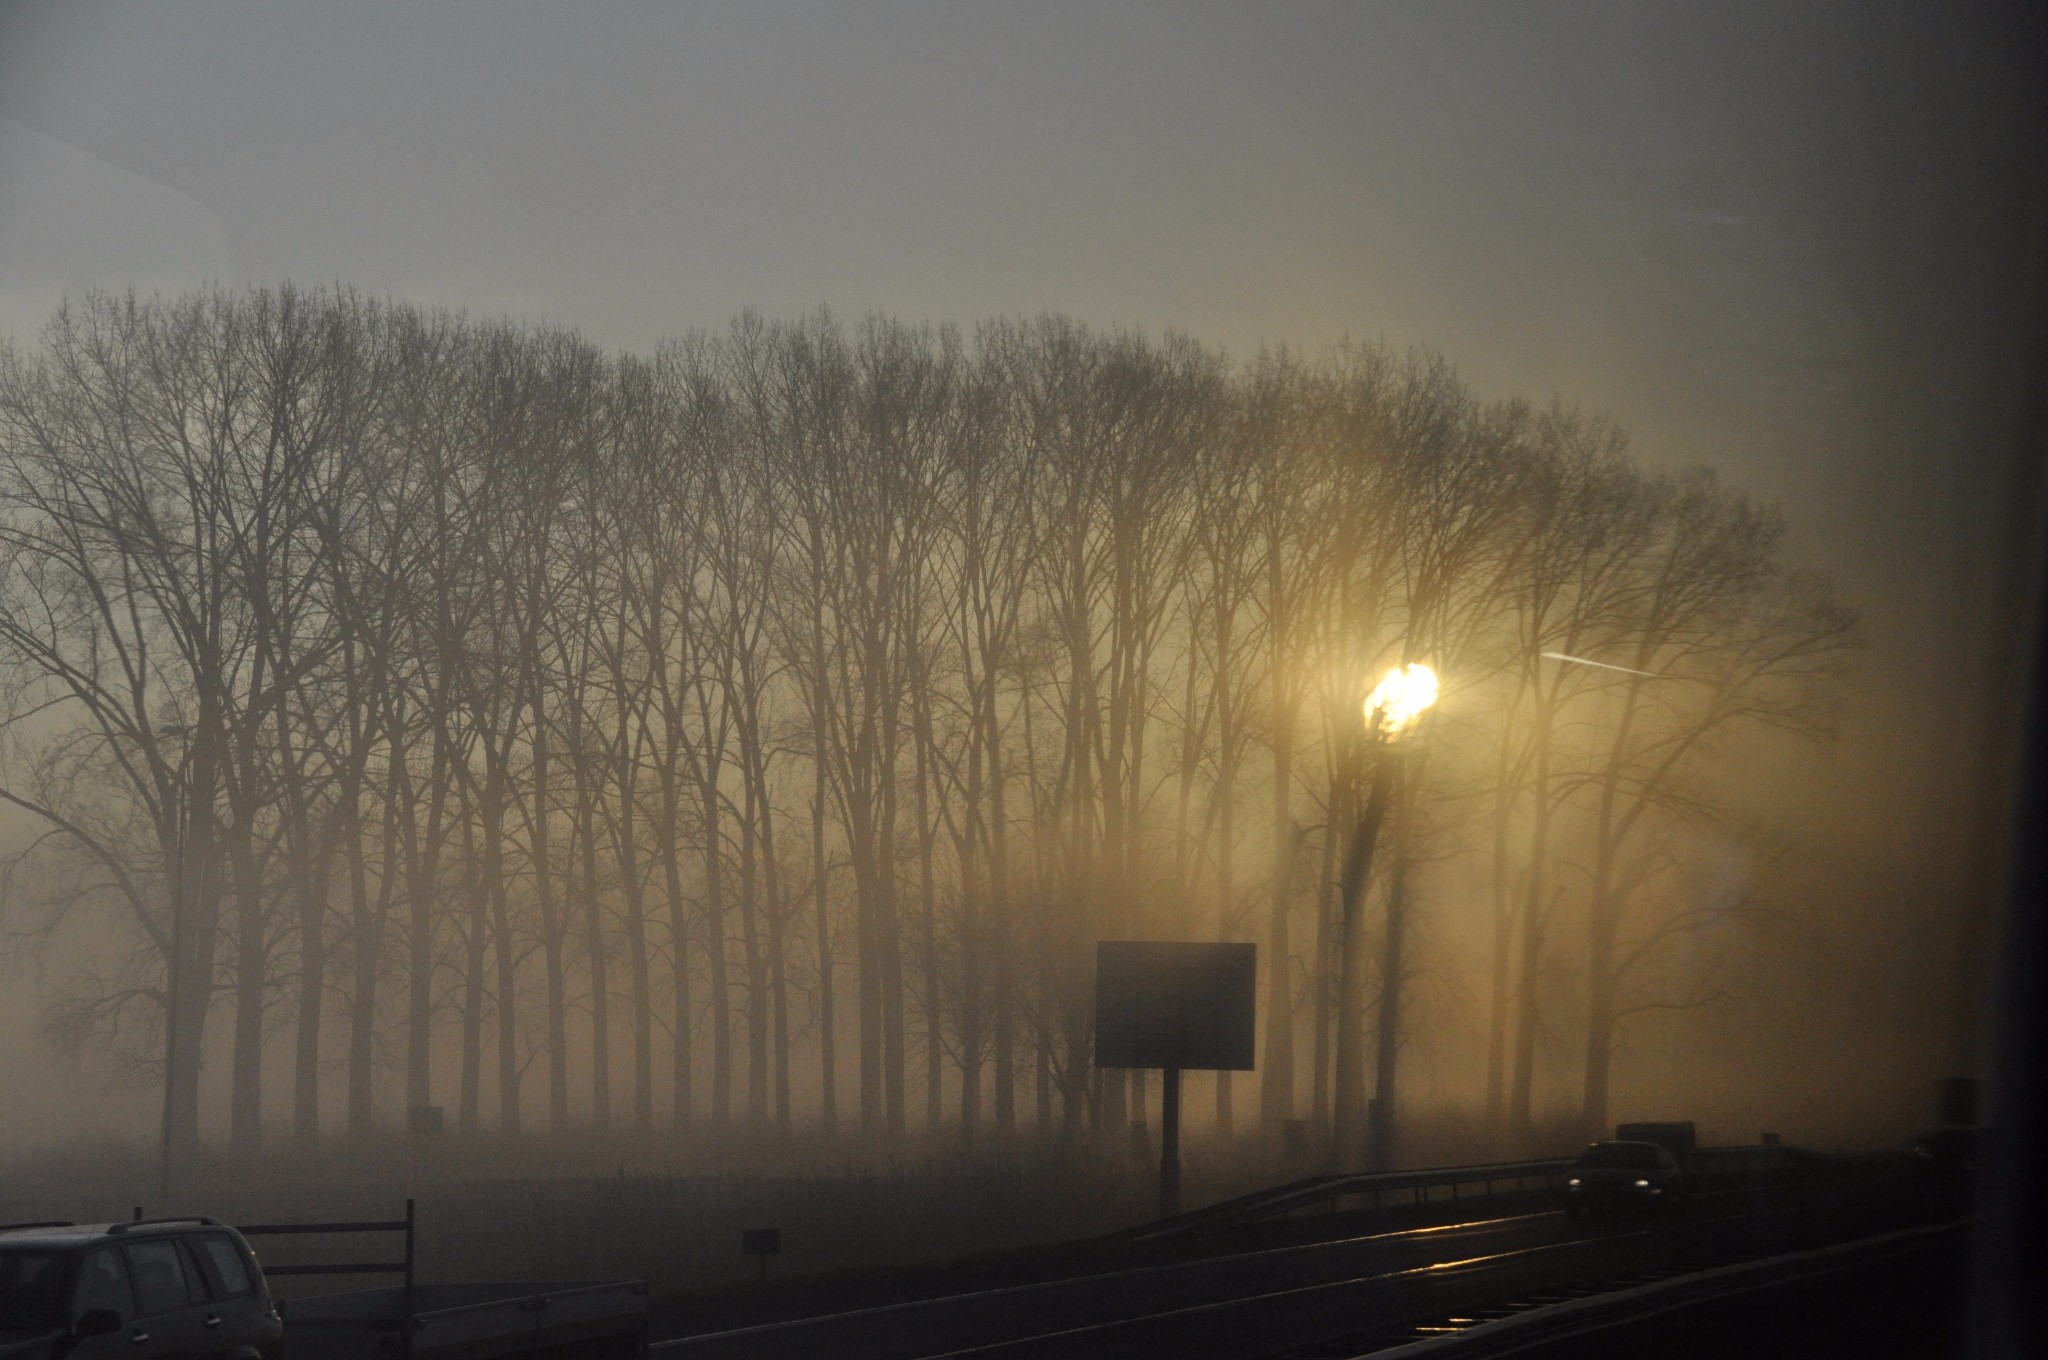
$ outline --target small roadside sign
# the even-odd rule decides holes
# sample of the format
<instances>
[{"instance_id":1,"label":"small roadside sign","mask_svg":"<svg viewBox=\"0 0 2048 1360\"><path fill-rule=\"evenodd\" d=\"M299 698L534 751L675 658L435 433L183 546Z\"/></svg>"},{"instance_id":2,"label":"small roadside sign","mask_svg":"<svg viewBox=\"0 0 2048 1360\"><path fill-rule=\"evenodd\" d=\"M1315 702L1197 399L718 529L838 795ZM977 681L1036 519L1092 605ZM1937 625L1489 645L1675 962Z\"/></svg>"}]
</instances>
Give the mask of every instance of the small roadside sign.
<instances>
[{"instance_id":1,"label":"small roadside sign","mask_svg":"<svg viewBox=\"0 0 2048 1360\"><path fill-rule=\"evenodd\" d=\"M741 1248L743 1255L756 1257L760 1261L760 1277L765 1282L769 1257L779 1255L782 1250L780 1228L743 1229Z\"/></svg>"}]
</instances>

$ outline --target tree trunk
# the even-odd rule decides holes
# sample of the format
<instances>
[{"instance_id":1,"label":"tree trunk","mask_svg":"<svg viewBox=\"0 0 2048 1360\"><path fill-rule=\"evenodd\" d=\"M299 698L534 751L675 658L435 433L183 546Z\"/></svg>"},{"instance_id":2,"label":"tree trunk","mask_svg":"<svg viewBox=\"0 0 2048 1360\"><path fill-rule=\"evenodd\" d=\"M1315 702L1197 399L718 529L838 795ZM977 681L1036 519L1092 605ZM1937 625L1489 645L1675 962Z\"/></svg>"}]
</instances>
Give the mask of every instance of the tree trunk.
<instances>
[{"instance_id":1,"label":"tree trunk","mask_svg":"<svg viewBox=\"0 0 2048 1360\"><path fill-rule=\"evenodd\" d=\"M1229 943L1234 937L1235 900L1234 896L1235 764L1230 748L1233 743L1226 731L1224 752L1219 762L1218 891L1218 942ZM1228 1139L1234 1134L1234 1074L1220 1069L1216 1074L1217 1090L1216 1117L1218 1130ZM1273 1023L1269 1017L1269 1035Z\"/></svg>"},{"instance_id":2,"label":"tree trunk","mask_svg":"<svg viewBox=\"0 0 2048 1360\"><path fill-rule=\"evenodd\" d=\"M1588 1010L1584 1084L1581 1118L1585 1130L1595 1139L1603 1136L1609 1120L1610 1084L1613 1052L1615 992L1612 964L1613 939L1611 931L1596 921L1590 948L1596 971L1589 978Z\"/></svg>"},{"instance_id":3,"label":"tree trunk","mask_svg":"<svg viewBox=\"0 0 2048 1360\"><path fill-rule=\"evenodd\" d=\"M891 683L882 708L879 850L881 871L876 875L878 915L876 923L876 942L880 952L881 1018L883 1029L883 1075L888 1131L899 1139L905 1131L907 1110L907 1016L903 970L903 938L896 867L899 859L897 755L901 740L900 695ZM879 663L870 674L884 677L889 672Z\"/></svg>"},{"instance_id":4,"label":"tree trunk","mask_svg":"<svg viewBox=\"0 0 2048 1360\"><path fill-rule=\"evenodd\" d=\"M774 1099L774 1116L778 1132L786 1138L793 1132L789 1007L787 979L787 935L779 892L770 889L771 908L767 922L771 990Z\"/></svg>"},{"instance_id":5,"label":"tree trunk","mask_svg":"<svg viewBox=\"0 0 2048 1360\"><path fill-rule=\"evenodd\" d=\"M1527 887L1522 908L1522 945L1517 979L1516 1026L1507 1122L1513 1131L1524 1134L1532 1127L1532 1099L1535 1041L1539 1019L1538 992L1547 915L1544 901L1547 840L1552 811L1549 784L1551 733L1548 703L1539 697L1536 715L1536 760L1532 789L1534 820Z\"/></svg>"},{"instance_id":6,"label":"tree trunk","mask_svg":"<svg viewBox=\"0 0 2048 1360\"><path fill-rule=\"evenodd\" d=\"M240 1159L259 1154L262 1142L262 1065L264 1021L268 997L267 917L253 840L253 828L242 822L237 828L231 852L236 918L236 1003L230 1119L230 1150Z\"/></svg>"},{"instance_id":7,"label":"tree trunk","mask_svg":"<svg viewBox=\"0 0 2048 1360\"><path fill-rule=\"evenodd\" d=\"M1386 810L1393 773L1393 761L1384 749L1374 753L1371 787L1352 836L1341 888L1340 951L1335 1057L1334 1151L1337 1167L1346 1166L1364 1155L1365 1115L1364 1103L1363 1036L1367 962L1364 904L1375 847Z\"/></svg>"},{"instance_id":8,"label":"tree trunk","mask_svg":"<svg viewBox=\"0 0 2048 1360\"><path fill-rule=\"evenodd\" d=\"M550 829L551 809L550 742L540 688L536 682L531 703L531 787L532 809L529 822L530 850L540 922L545 992L545 1039L550 1081L549 1130L559 1136L569 1129L566 949L567 925L554 878Z\"/></svg>"},{"instance_id":9,"label":"tree trunk","mask_svg":"<svg viewBox=\"0 0 2048 1360\"><path fill-rule=\"evenodd\" d=\"M1295 1109L1295 1060L1294 1009L1290 918L1293 888L1293 868L1297 839L1292 813L1292 774L1293 714L1276 701L1271 740L1274 769L1274 862L1268 919L1267 1020L1264 1070L1261 1089L1262 1116L1270 1126L1292 1118Z\"/></svg>"},{"instance_id":10,"label":"tree trunk","mask_svg":"<svg viewBox=\"0 0 2048 1360\"><path fill-rule=\"evenodd\" d=\"M374 1130L374 1071L378 977L382 964L386 931L397 888L398 822L407 810L399 808L397 762L394 755L383 820L381 870L374 898L370 893L361 834L351 836L351 889L356 925L353 935L353 985L351 1001L347 1120L351 1138L366 1140Z\"/></svg>"},{"instance_id":11,"label":"tree trunk","mask_svg":"<svg viewBox=\"0 0 2048 1360\"><path fill-rule=\"evenodd\" d=\"M1400 1043L1406 962L1404 953L1408 911L1407 780L1404 776L1396 800L1403 805L1397 810L1392 862L1389 874L1380 968L1381 985L1377 1016L1374 1099L1371 1108L1371 1170L1392 1171L1396 1155L1397 1119L1397 1061Z\"/></svg>"},{"instance_id":12,"label":"tree trunk","mask_svg":"<svg viewBox=\"0 0 2048 1360\"><path fill-rule=\"evenodd\" d=\"M747 1120L756 1129L766 1125L768 1107L770 1007L768 967L761 937L762 906L756 859L758 850L757 827L761 812L751 767L752 755L742 728L743 793L740 814L739 907L747 997Z\"/></svg>"},{"instance_id":13,"label":"tree trunk","mask_svg":"<svg viewBox=\"0 0 2048 1360\"><path fill-rule=\"evenodd\" d=\"M712 1121L715 1128L724 1129L730 1121L732 1039L731 1030L731 996L726 954L726 910L723 873L721 799L717 782L722 762L718 752L707 747L702 761L701 788L704 839L702 848L705 891L705 948L711 991L711 1010L713 1026ZM707 742L717 739L707 733Z\"/></svg>"},{"instance_id":14,"label":"tree trunk","mask_svg":"<svg viewBox=\"0 0 2048 1360\"><path fill-rule=\"evenodd\" d=\"M509 887L503 861L505 796L503 786L503 752L497 752L484 804L483 849L484 878L492 914L490 933L497 985L496 1012L496 1046L499 1092L499 1132L508 1137L518 1136L522 1126L520 1094L521 1065L518 1044L517 952L512 934Z\"/></svg>"},{"instance_id":15,"label":"tree trunk","mask_svg":"<svg viewBox=\"0 0 2048 1360\"><path fill-rule=\"evenodd\" d=\"M679 1132L690 1129L694 1116L691 977L689 959L688 909L683 890L682 848L678 829L681 817L681 782L676 773L676 754L671 737L671 747L661 772L661 816L658 831L668 915L672 973L672 1091L674 1128Z\"/></svg>"},{"instance_id":16,"label":"tree trunk","mask_svg":"<svg viewBox=\"0 0 2048 1360\"><path fill-rule=\"evenodd\" d=\"M594 807L595 790L579 787L578 795L582 845L582 888L586 959L590 977L590 1010L592 1030L590 1127L599 1134L609 1130L611 1122L609 987L607 948L597 868L598 850Z\"/></svg>"},{"instance_id":17,"label":"tree trunk","mask_svg":"<svg viewBox=\"0 0 2048 1360\"><path fill-rule=\"evenodd\" d=\"M873 863L872 833L863 823L862 809L857 809L847 829L855 881L861 1130L867 1134L882 1128L882 1028L884 1023L879 935L878 873Z\"/></svg>"},{"instance_id":18,"label":"tree trunk","mask_svg":"<svg viewBox=\"0 0 2048 1360\"><path fill-rule=\"evenodd\" d=\"M1016 1127L1016 1086L1019 1078L1016 1056L1017 1023L1014 906L1017 899L1009 879L1002 764L992 749L989 762L990 834L991 934L992 976L990 983L994 1033L994 1127L1003 1138L1013 1137ZM993 693L990 697L991 723L993 727Z\"/></svg>"},{"instance_id":19,"label":"tree trunk","mask_svg":"<svg viewBox=\"0 0 2048 1360\"><path fill-rule=\"evenodd\" d=\"M1600 1138L1608 1122L1610 1083L1619 981L1614 957L1623 906L1615 883L1622 846L1634 817L1617 813L1622 773L1643 687L1642 677L1635 677L1626 689L1622 713L1615 725L1602 778L1590 899L1591 906L1588 933L1588 1004L1584 1080L1581 1119L1592 1138ZM1639 668L1651 664L1647 647L1634 661Z\"/></svg>"},{"instance_id":20,"label":"tree trunk","mask_svg":"<svg viewBox=\"0 0 2048 1360\"><path fill-rule=\"evenodd\" d=\"M407 1111L432 1105L431 1074L435 955L439 918L438 881L447 785L451 777L445 735L436 721L425 826L413 840L415 793L407 776L403 801L407 812L403 823L408 837L408 912Z\"/></svg>"},{"instance_id":21,"label":"tree trunk","mask_svg":"<svg viewBox=\"0 0 2048 1360\"><path fill-rule=\"evenodd\" d=\"M818 973L818 1001L821 1132L829 1139L837 1132L837 1065L834 957L830 926L829 864L826 837L828 786L828 730L831 703L824 609L826 596L825 555L817 518L808 519L809 608L812 678L810 693L813 749L813 779L811 814L814 899L814 931Z\"/></svg>"},{"instance_id":22,"label":"tree trunk","mask_svg":"<svg viewBox=\"0 0 2048 1360\"><path fill-rule=\"evenodd\" d=\"M300 978L294 1073L294 1145L301 1154L316 1153L320 1144L319 1067L327 953L324 920L327 907L325 882L311 876L300 876L296 888L299 910Z\"/></svg>"},{"instance_id":23,"label":"tree trunk","mask_svg":"<svg viewBox=\"0 0 2048 1360\"><path fill-rule=\"evenodd\" d=\"M836 1028L833 954L830 927L829 869L825 837L826 789L822 753L815 775L812 805L812 829L814 896L814 932L818 972L818 1014L820 1055L820 1131L829 1139L837 1130L836 1079Z\"/></svg>"},{"instance_id":24,"label":"tree trunk","mask_svg":"<svg viewBox=\"0 0 2048 1360\"><path fill-rule=\"evenodd\" d=\"M930 783L936 776L932 754L936 741L932 733L926 677L920 677L912 696L915 789L914 808L919 853L920 935L926 1063L926 1132L935 1142L942 1124L943 1044L944 1009L941 998L936 921L935 843L938 830L931 811ZM964 941L964 949L971 954L974 942Z\"/></svg>"},{"instance_id":25,"label":"tree trunk","mask_svg":"<svg viewBox=\"0 0 2048 1360\"><path fill-rule=\"evenodd\" d=\"M643 1132L653 1129L653 1003L651 987L651 964L647 930L646 889L641 877L637 840L636 792L630 782L621 782L617 856L625 909L625 927L632 992L633 1087L633 1127Z\"/></svg>"},{"instance_id":26,"label":"tree trunk","mask_svg":"<svg viewBox=\"0 0 2048 1360\"><path fill-rule=\"evenodd\" d=\"M458 1128L471 1136L481 1132L481 1077L483 1058L483 1033L486 1004L486 972L493 902L490 880L476 846L476 818L466 815L462 820L464 848L464 872L469 881L470 909L464 956L461 1059Z\"/></svg>"},{"instance_id":27,"label":"tree trunk","mask_svg":"<svg viewBox=\"0 0 2048 1360\"><path fill-rule=\"evenodd\" d=\"M202 697L189 797L189 826L159 831L167 862L174 866L172 945L166 971L167 1010L163 1142L163 1168L165 1185L174 1185L199 1148L199 1080L210 997L217 924L217 825L214 811L218 764L219 718Z\"/></svg>"},{"instance_id":28,"label":"tree trunk","mask_svg":"<svg viewBox=\"0 0 2048 1360\"><path fill-rule=\"evenodd\" d=\"M1493 866L1490 975L1486 1086L1484 1114L1488 1125L1498 1125L1504 1115L1507 1041L1514 923L1510 838L1514 803L1506 788L1508 762L1504 756L1493 821L1492 858Z\"/></svg>"},{"instance_id":29,"label":"tree trunk","mask_svg":"<svg viewBox=\"0 0 2048 1360\"><path fill-rule=\"evenodd\" d=\"M1343 794L1337 782L1333 780L1323 833L1318 872L1312 981L1313 993L1313 1031L1312 1116L1319 1131L1327 1132L1331 1115L1332 1020L1334 1013L1333 983L1336 960L1336 943L1333 936L1338 878L1338 850L1341 834L1338 828L1351 820L1349 801Z\"/></svg>"}]
</instances>

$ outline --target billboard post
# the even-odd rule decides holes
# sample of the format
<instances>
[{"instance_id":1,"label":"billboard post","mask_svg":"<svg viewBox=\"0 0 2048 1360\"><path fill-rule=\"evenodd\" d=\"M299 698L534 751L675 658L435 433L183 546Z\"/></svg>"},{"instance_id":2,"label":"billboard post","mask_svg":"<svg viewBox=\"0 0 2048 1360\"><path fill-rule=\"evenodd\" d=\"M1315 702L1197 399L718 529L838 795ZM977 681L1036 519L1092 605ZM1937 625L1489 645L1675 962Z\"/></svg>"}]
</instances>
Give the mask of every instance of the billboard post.
<instances>
[{"instance_id":1,"label":"billboard post","mask_svg":"<svg viewBox=\"0 0 2048 1360\"><path fill-rule=\"evenodd\" d=\"M1179 1213L1180 1168L1179 1141L1181 1071L1186 1070L1254 1070L1256 945L1147 941L1100 941L1097 946L1095 1064L1099 1068L1160 1069L1163 1075L1160 1170L1160 1217Z\"/></svg>"}]
</instances>

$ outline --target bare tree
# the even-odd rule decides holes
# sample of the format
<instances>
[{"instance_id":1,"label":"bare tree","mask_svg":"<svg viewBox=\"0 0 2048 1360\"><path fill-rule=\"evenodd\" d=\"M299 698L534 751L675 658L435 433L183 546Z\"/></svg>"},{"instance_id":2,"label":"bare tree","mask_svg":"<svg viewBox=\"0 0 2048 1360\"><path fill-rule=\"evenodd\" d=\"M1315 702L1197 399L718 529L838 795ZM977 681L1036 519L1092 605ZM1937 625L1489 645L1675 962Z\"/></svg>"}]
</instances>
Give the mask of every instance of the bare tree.
<instances>
[{"instance_id":1,"label":"bare tree","mask_svg":"<svg viewBox=\"0 0 2048 1360\"><path fill-rule=\"evenodd\" d=\"M1853 620L1822 583L1782 566L1782 524L1702 471L1657 487L1660 533L1644 548L1625 606L1601 649L1626 669L1605 671L1611 695L1604 714L1611 735L1590 778L1595 798L1587 941L1588 1012L1582 1117L1588 1129L1606 1126L1615 1031L1629 1013L1682 1003L1653 991L1629 1001L1623 993L1630 979L1647 973L1661 946L1714 918L1692 909L1666 913L1626 940L1629 925L1646 926L1643 899L1656 893L1640 874L1658 858L1639 849L1662 818L1678 817L1700 829L1727 818L1699 788L1696 769L1711 747L1744 728L1765 727L1806 734L1820 729L1854 633Z\"/></svg>"},{"instance_id":2,"label":"bare tree","mask_svg":"<svg viewBox=\"0 0 2048 1360\"><path fill-rule=\"evenodd\" d=\"M47 950L78 920L119 923L116 943L84 959L50 1023L77 1043L164 1078L167 1150L190 1151L212 998L232 999L228 1123L238 1151L261 1146L265 1044L291 1027L295 1137L316 1147L340 1056L351 1135L376 1129L381 1075L401 1050L407 1106L434 1102L436 1045L449 1037L460 1127L518 1134L527 1066L545 1063L553 1132L585 1119L571 1086L588 1017L588 1124L626 1123L612 1074L620 1008L629 1012L632 1127L653 1128L664 1032L674 1124L730 1123L742 1046L748 1126L838 1128L841 1019L855 1022L861 1129L898 1139L921 1083L926 1134L1011 1135L1028 1085L1042 1133L1127 1139L1147 1091L1090 1063L1092 943L1117 934L1261 939L1266 952L1263 1122L1296 1113L1300 1006L1314 1036L1310 1098L1351 1157L1373 1094L1375 1156L1394 1158L1403 1046L1439 865L1484 858L1493 878L1485 979L1488 1112L1529 1128L1538 1038L1568 946L1588 998L1583 1117L1605 1119L1618 1033L1631 1015L1696 999L1668 975L1673 944L1730 918L1692 873L1739 813L1717 790L1736 740L1818 724L1851 632L1825 587L1792 571L1775 519L1703 477L1647 478L1606 421L1477 399L1442 358L1348 345L1315 362L1272 353L1238 369L1193 340L1094 332L1062 318L952 330L747 317L639 358L605 355L572 333L283 289L148 301L95 296L59 312L36 349L0 359L0 649L11 725L1 798L36 815L45 833L12 863L21 942ZM1445 673L1447 713L1411 760L1370 762L1358 701L1385 665L1425 659ZM1361 825L1385 822L1388 848L1369 882ZM807 1042L820 1064L815 1098L793 1088ZM1217 1083L1218 1122L1234 1126L1229 1079Z\"/></svg>"}]
</instances>

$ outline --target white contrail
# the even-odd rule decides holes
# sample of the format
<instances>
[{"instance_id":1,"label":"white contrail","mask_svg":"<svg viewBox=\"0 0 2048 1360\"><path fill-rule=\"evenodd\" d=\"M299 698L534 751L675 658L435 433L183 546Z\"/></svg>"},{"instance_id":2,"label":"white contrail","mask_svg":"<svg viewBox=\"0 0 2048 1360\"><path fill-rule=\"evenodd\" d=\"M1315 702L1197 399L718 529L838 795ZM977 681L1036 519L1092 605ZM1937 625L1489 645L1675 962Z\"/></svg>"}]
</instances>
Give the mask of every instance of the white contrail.
<instances>
[{"instance_id":1,"label":"white contrail","mask_svg":"<svg viewBox=\"0 0 2048 1360\"><path fill-rule=\"evenodd\" d=\"M1660 678L1655 673L1557 652L1546 651L1541 653L1543 657L1571 663L1584 665L1652 678Z\"/></svg>"}]
</instances>

